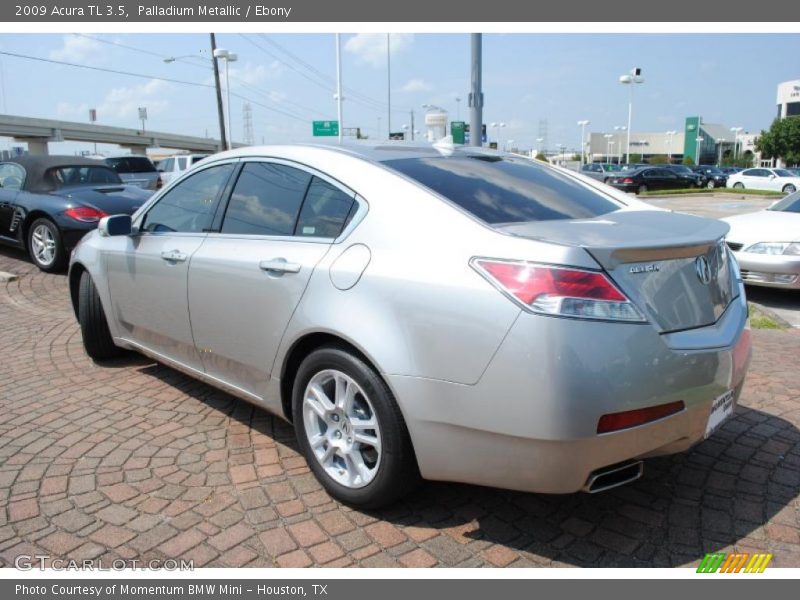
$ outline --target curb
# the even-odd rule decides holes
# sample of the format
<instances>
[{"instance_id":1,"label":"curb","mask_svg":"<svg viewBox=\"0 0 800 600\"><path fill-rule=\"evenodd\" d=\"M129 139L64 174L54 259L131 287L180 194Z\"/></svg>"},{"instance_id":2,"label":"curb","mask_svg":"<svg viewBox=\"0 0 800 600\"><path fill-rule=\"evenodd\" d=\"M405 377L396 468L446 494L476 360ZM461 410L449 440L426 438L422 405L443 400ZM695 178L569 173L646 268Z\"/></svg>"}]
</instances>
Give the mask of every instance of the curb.
<instances>
[{"instance_id":1,"label":"curb","mask_svg":"<svg viewBox=\"0 0 800 600\"><path fill-rule=\"evenodd\" d=\"M748 302L753 305L761 312L768 317L773 320L777 323L783 328L792 330L797 328L783 318L772 310L757 302L748 299Z\"/></svg>"}]
</instances>

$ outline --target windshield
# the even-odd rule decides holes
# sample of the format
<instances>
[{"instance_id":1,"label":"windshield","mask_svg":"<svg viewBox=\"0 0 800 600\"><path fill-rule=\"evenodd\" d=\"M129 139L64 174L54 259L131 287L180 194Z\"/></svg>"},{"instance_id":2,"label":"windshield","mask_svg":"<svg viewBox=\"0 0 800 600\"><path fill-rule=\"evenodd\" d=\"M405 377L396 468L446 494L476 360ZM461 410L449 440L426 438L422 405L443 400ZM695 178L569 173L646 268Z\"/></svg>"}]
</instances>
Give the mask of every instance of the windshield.
<instances>
[{"instance_id":1,"label":"windshield","mask_svg":"<svg viewBox=\"0 0 800 600\"><path fill-rule=\"evenodd\" d=\"M492 224L547 220L591 218L617 210L619 206L606 197L559 172L526 159L483 155L411 158L387 160L384 164L428 187L483 221Z\"/></svg>"},{"instance_id":2,"label":"windshield","mask_svg":"<svg viewBox=\"0 0 800 600\"><path fill-rule=\"evenodd\" d=\"M126 174L133 173L155 172L156 168L148 158L141 156L128 156L124 157L105 158L105 162L117 172Z\"/></svg>"},{"instance_id":3,"label":"windshield","mask_svg":"<svg viewBox=\"0 0 800 600\"><path fill-rule=\"evenodd\" d=\"M45 181L57 188L82 185L119 184L122 182L118 175L108 167L102 166L68 166L52 168L47 171L44 176Z\"/></svg>"},{"instance_id":4,"label":"windshield","mask_svg":"<svg viewBox=\"0 0 800 600\"><path fill-rule=\"evenodd\" d=\"M796 213L800 213L800 192L796 192L789 195L779 201L769 208L770 211L776 211Z\"/></svg>"},{"instance_id":5,"label":"windshield","mask_svg":"<svg viewBox=\"0 0 800 600\"><path fill-rule=\"evenodd\" d=\"M775 168L774 173L780 177L794 177L795 175L791 172L787 170L783 169L776 169Z\"/></svg>"}]
</instances>

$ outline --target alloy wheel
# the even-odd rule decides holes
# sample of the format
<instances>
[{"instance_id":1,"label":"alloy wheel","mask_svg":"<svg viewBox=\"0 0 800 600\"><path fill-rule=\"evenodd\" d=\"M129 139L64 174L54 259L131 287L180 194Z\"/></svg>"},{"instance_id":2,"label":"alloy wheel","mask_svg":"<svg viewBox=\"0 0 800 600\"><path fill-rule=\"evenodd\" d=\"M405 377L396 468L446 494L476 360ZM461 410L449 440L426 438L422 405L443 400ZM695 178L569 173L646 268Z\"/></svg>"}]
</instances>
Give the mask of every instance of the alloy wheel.
<instances>
[{"instance_id":1,"label":"alloy wheel","mask_svg":"<svg viewBox=\"0 0 800 600\"><path fill-rule=\"evenodd\" d=\"M31 235L31 245L32 251L38 263L44 266L49 266L54 262L56 255L56 241L51 228L44 224L40 224L35 227Z\"/></svg>"},{"instance_id":2,"label":"alloy wheel","mask_svg":"<svg viewBox=\"0 0 800 600\"><path fill-rule=\"evenodd\" d=\"M352 489L361 488L369 484L377 474L380 463L382 451L380 426L373 405L363 390L353 378L339 370L329 369L316 373L307 384L303 398L302 410L305 434L311 450L316 459L330 477L339 484Z\"/></svg>"}]
</instances>

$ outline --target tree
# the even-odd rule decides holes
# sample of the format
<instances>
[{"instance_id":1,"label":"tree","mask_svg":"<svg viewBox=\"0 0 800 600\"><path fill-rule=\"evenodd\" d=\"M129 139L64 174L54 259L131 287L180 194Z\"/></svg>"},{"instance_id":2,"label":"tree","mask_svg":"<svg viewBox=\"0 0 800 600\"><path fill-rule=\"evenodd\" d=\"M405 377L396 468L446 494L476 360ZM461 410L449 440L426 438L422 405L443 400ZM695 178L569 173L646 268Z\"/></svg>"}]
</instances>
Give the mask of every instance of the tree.
<instances>
[{"instance_id":1,"label":"tree","mask_svg":"<svg viewBox=\"0 0 800 600\"><path fill-rule=\"evenodd\" d=\"M695 164L694 160L691 156L687 156L683 158L682 164L687 165L693 165Z\"/></svg>"},{"instance_id":2,"label":"tree","mask_svg":"<svg viewBox=\"0 0 800 600\"><path fill-rule=\"evenodd\" d=\"M536 160L544 161L547 162L547 158L542 152L538 152L535 157Z\"/></svg>"},{"instance_id":3,"label":"tree","mask_svg":"<svg viewBox=\"0 0 800 600\"><path fill-rule=\"evenodd\" d=\"M643 161L643 157L641 153L637 154L631 154L629 156L628 162L631 164L642 163Z\"/></svg>"},{"instance_id":4,"label":"tree","mask_svg":"<svg viewBox=\"0 0 800 600\"><path fill-rule=\"evenodd\" d=\"M762 158L781 158L787 165L800 164L800 116L780 118L775 120L768 131L762 130L760 135L755 141L755 148L761 152Z\"/></svg>"},{"instance_id":5,"label":"tree","mask_svg":"<svg viewBox=\"0 0 800 600\"><path fill-rule=\"evenodd\" d=\"M571 160L576 162L581 161L581 156L579 153L575 153L574 155L573 153Z\"/></svg>"},{"instance_id":6,"label":"tree","mask_svg":"<svg viewBox=\"0 0 800 600\"><path fill-rule=\"evenodd\" d=\"M655 155L649 159L649 163L652 164L668 164L669 160L667 156L665 155Z\"/></svg>"}]
</instances>

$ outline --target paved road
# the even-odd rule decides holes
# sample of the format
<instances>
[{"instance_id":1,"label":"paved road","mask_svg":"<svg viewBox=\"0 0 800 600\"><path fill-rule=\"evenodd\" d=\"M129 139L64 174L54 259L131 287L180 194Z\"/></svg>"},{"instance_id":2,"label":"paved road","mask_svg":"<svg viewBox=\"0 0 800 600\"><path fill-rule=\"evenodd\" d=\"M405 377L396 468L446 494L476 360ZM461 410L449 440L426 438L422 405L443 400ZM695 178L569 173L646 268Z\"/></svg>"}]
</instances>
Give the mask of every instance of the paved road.
<instances>
[{"instance_id":1,"label":"paved road","mask_svg":"<svg viewBox=\"0 0 800 600\"><path fill-rule=\"evenodd\" d=\"M704 194L646 198L647 202L659 207L714 218L718 218L762 210L774 202L774 198L769 199L741 194L728 193L710 196ZM793 291L749 286L747 292L748 299L766 308L793 327L800 328L800 291Z\"/></svg>"},{"instance_id":2,"label":"paved road","mask_svg":"<svg viewBox=\"0 0 800 600\"><path fill-rule=\"evenodd\" d=\"M398 506L379 512L356 512L333 501L315 481L298 452L290 426L241 401L134 354L99 367L86 358L68 299L65 276L41 274L15 252L0 249L0 270L21 274L20 280L0 285L0 562L9 565L21 554L42 554L71 559L192 559L196 566L650 566L696 565L708 551L768 551L774 553L773 565L800 567L800 422L800 332L754 331L755 358L736 416L712 438L680 456L648 460L642 481L599 495L546 496L430 482Z\"/></svg>"}]
</instances>

